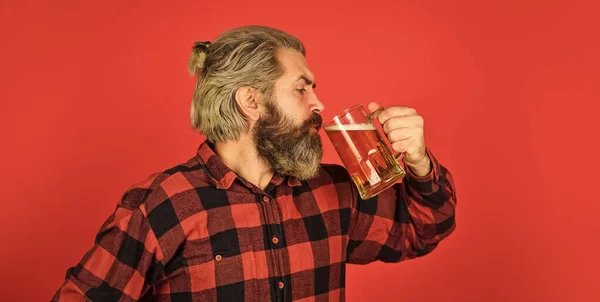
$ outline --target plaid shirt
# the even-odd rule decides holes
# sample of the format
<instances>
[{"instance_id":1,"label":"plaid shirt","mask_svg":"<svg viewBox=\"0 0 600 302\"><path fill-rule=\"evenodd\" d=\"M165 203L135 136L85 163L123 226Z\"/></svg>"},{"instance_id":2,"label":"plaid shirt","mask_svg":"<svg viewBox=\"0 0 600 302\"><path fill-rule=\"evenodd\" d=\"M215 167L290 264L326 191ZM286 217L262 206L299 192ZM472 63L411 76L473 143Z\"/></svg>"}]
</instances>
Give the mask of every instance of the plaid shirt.
<instances>
[{"instance_id":1,"label":"plaid shirt","mask_svg":"<svg viewBox=\"0 0 600 302\"><path fill-rule=\"evenodd\" d=\"M95 244L84 256L77 266L68 268L65 281L53 297L52 301L132 301L136 300L171 301L331 301L345 300L345 263L365 264L373 261L396 262L428 254L454 229L455 194L451 174L430 154L433 170L427 177L417 177L409 171L404 181L369 200L361 200L345 168L338 165L321 165L319 177L306 181L275 175L264 191L238 176L223 163L206 141L199 148L196 155L187 162L157 174L127 190L114 212L102 226L96 237Z\"/></svg>"}]
</instances>

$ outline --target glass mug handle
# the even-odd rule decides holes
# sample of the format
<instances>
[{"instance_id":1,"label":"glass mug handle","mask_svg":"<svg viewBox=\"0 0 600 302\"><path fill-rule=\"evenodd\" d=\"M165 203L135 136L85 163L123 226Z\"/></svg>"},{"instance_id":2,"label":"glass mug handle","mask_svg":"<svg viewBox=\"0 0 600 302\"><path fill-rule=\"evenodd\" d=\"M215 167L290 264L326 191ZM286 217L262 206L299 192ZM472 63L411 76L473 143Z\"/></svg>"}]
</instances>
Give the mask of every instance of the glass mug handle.
<instances>
[{"instance_id":1,"label":"glass mug handle","mask_svg":"<svg viewBox=\"0 0 600 302\"><path fill-rule=\"evenodd\" d=\"M376 120L378 120L378 116L382 113L381 112L385 110L386 109L382 107L367 115L367 117L368 121L372 123ZM395 157L398 161L404 154L403 152L397 154L396 153ZM384 132L383 135L384 135L386 140L389 142L389 140L385 134ZM394 152L394 150L390 150L393 152Z\"/></svg>"}]
</instances>

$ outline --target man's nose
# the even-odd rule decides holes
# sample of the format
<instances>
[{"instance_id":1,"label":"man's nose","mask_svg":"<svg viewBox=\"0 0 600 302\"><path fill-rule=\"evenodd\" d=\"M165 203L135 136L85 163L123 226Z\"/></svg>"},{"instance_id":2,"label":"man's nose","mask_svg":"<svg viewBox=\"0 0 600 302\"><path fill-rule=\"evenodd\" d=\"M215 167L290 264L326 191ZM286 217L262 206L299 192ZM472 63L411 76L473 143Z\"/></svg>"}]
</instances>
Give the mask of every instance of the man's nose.
<instances>
[{"instance_id":1,"label":"man's nose","mask_svg":"<svg viewBox=\"0 0 600 302\"><path fill-rule=\"evenodd\" d=\"M314 93L313 92L310 102L310 111L313 112L318 113L320 114L324 109L324 105Z\"/></svg>"}]
</instances>

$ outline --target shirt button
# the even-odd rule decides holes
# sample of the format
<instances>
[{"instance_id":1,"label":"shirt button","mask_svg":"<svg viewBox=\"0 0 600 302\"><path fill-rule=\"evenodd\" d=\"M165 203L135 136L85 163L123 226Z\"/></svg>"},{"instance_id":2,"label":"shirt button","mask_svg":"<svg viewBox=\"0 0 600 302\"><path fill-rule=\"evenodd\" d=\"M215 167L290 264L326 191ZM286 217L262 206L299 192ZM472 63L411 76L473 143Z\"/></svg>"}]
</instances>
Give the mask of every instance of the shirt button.
<instances>
[{"instance_id":1,"label":"shirt button","mask_svg":"<svg viewBox=\"0 0 600 302\"><path fill-rule=\"evenodd\" d=\"M284 283L280 281L279 283L278 281L278 285L279 289L283 289L284 285Z\"/></svg>"},{"instance_id":2,"label":"shirt button","mask_svg":"<svg viewBox=\"0 0 600 302\"><path fill-rule=\"evenodd\" d=\"M268 202L269 201L269 197L265 196L263 197L263 201Z\"/></svg>"},{"instance_id":3,"label":"shirt button","mask_svg":"<svg viewBox=\"0 0 600 302\"><path fill-rule=\"evenodd\" d=\"M221 261L222 260L222 256L220 255L216 255L215 258L216 261Z\"/></svg>"},{"instance_id":4,"label":"shirt button","mask_svg":"<svg viewBox=\"0 0 600 302\"><path fill-rule=\"evenodd\" d=\"M277 237L273 237L272 240L272 241L274 244L278 244L279 241Z\"/></svg>"}]
</instances>

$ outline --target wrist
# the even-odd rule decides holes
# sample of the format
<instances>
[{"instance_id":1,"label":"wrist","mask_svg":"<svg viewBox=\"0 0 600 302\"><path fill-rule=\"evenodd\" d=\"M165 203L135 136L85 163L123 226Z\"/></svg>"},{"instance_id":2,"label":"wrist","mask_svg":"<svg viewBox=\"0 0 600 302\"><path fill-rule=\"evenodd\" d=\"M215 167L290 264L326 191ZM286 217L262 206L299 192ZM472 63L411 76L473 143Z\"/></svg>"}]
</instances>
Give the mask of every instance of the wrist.
<instances>
[{"instance_id":1,"label":"wrist","mask_svg":"<svg viewBox=\"0 0 600 302\"><path fill-rule=\"evenodd\" d=\"M432 168L431 164L431 160L427 154L424 154L423 158L420 160L414 163L409 162L405 162L406 165L411 171L414 175L420 177L428 175L431 172Z\"/></svg>"}]
</instances>

